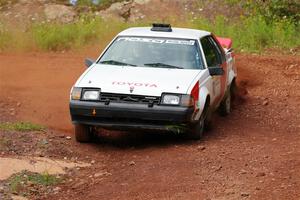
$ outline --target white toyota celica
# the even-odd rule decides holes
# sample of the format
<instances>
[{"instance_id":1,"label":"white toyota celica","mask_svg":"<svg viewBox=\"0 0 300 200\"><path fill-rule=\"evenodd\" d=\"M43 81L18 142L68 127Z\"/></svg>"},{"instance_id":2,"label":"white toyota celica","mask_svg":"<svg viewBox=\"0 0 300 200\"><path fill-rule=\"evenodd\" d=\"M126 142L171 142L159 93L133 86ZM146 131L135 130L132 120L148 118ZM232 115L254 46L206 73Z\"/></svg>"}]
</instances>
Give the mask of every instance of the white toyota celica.
<instances>
[{"instance_id":1,"label":"white toyota celica","mask_svg":"<svg viewBox=\"0 0 300 200\"><path fill-rule=\"evenodd\" d=\"M71 90L70 103L70 110L72 121L75 126L75 132L76 140L80 142L87 142L91 140L95 127L124 130L133 129L145 129L179 131L184 132L193 139L200 139L203 134L204 129L209 123L212 112L218 109L222 115L230 114L232 95L234 90L237 73L234 64L234 58L231 48L231 40L227 38L220 38L207 31L179 28L173 28L167 24L153 24L153 27L130 28L118 34L103 52L96 61L86 60L87 69L79 78Z\"/></svg>"}]
</instances>

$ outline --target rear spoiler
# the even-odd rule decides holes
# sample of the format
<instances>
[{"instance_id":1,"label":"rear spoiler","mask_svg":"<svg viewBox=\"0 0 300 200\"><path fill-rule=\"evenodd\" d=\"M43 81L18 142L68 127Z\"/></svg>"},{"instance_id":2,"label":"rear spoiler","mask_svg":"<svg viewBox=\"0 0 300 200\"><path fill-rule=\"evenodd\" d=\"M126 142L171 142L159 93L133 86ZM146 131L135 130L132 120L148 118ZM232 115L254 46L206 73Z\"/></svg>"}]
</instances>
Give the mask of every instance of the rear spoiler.
<instances>
[{"instance_id":1,"label":"rear spoiler","mask_svg":"<svg viewBox=\"0 0 300 200\"><path fill-rule=\"evenodd\" d=\"M224 48L225 52L225 54L230 53L231 53L232 58L233 57L235 56L233 51L232 44L232 40L229 38L215 37L220 45Z\"/></svg>"},{"instance_id":2,"label":"rear spoiler","mask_svg":"<svg viewBox=\"0 0 300 200\"><path fill-rule=\"evenodd\" d=\"M216 38L222 47L228 49L228 50L232 48L232 40L229 38L216 37Z\"/></svg>"}]
</instances>

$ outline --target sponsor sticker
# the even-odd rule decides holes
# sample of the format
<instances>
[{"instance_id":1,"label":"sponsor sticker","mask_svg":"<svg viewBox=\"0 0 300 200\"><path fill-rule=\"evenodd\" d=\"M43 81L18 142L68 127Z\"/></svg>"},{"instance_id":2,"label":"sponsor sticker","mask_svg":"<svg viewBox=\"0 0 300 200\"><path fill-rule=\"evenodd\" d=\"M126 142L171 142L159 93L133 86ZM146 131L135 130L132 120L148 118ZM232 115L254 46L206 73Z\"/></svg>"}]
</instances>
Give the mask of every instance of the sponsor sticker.
<instances>
[{"instance_id":1,"label":"sponsor sticker","mask_svg":"<svg viewBox=\"0 0 300 200\"><path fill-rule=\"evenodd\" d=\"M152 38L134 37L121 37L117 39L117 41L121 41L138 42L148 43L165 44L169 44L184 45L188 45L192 46L196 43L195 42L194 40L189 40L171 39L160 39Z\"/></svg>"}]
</instances>

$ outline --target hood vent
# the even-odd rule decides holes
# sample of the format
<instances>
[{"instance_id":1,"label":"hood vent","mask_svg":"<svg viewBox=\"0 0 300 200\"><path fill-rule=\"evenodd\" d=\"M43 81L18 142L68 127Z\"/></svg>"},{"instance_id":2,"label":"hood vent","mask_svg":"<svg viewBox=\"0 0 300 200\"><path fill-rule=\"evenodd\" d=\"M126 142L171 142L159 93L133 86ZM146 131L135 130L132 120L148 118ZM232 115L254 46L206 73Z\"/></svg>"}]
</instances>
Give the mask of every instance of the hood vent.
<instances>
[{"instance_id":1,"label":"hood vent","mask_svg":"<svg viewBox=\"0 0 300 200\"><path fill-rule=\"evenodd\" d=\"M152 26L151 31L166 32L172 32L172 29L170 24L162 24L154 23Z\"/></svg>"}]
</instances>

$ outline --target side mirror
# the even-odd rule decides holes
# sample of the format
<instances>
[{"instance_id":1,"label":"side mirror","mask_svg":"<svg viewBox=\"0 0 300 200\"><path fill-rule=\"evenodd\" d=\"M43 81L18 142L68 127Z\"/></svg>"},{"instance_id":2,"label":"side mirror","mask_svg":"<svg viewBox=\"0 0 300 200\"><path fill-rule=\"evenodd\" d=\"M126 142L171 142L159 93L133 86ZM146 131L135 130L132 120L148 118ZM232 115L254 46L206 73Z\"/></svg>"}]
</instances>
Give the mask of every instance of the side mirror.
<instances>
[{"instance_id":1,"label":"side mirror","mask_svg":"<svg viewBox=\"0 0 300 200\"><path fill-rule=\"evenodd\" d=\"M224 72L223 68L222 68L218 66L219 67L210 67L208 68L209 70L210 75L213 76L220 76L224 74Z\"/></svg>"},{"instance_id":2,"label":"side mirror","mask_svg":"<svg viewBox=\"0 0 300 200\"><path fill-rule=\"evenodd\" d=\"M85 64L88 69L95 61L91 59L87 59L89 58L85 59Z\"/></svg>"}]
</instances>

